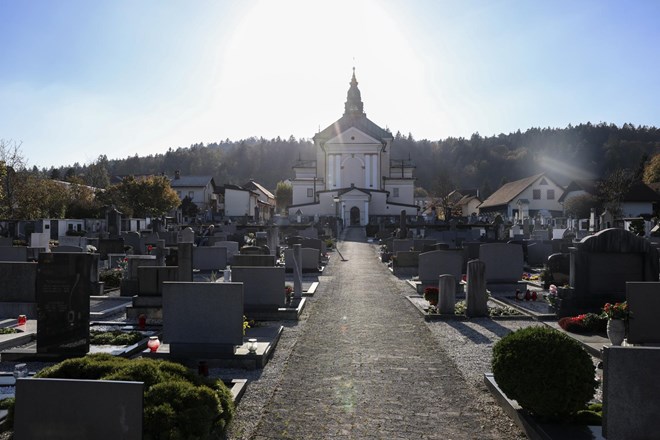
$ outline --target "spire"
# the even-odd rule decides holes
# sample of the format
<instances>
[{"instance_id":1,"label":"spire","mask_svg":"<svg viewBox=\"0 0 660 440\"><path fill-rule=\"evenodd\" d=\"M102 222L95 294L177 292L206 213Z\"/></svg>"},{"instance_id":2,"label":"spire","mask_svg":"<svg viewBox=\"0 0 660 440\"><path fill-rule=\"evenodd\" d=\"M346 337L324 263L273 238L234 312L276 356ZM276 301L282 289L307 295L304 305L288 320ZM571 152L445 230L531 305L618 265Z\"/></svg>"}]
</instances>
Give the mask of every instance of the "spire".
<instances>
[{"instance_id":1,"label":"spire","mask_svg":"<svg viewBox=\"0 0 660 440\"><path fill-rule=\"evenodd\" d=\"M350 87L347 94L347 100L345 104L345 111L344 116L348 115L357 116L364 116L363 107L363 103L361 99L361 94L357 86L358 84L355 74L355 67L353 67L353 72L350 84Z\"/></svg>"}]
</instances>

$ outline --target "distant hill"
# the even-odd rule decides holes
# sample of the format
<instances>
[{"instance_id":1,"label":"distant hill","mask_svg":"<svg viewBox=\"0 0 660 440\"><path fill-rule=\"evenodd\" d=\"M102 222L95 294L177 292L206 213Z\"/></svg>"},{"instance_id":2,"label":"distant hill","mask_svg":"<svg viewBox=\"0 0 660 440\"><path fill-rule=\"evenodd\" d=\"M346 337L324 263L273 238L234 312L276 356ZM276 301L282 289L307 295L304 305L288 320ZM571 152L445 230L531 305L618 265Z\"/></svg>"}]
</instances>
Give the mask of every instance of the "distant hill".
<instances>
[{"instance_id":1,"label":"distant hill","mask_svg":"<svg viewBox=\"0 0 660 440\"><path fill-rule=\"evenodd\" d=\"M482 138L477 132L469 138L449 138L437 141L417 140L411 135L405 136L396 133L392 148L392 159L411 158L416 165L417 185L433 193L450 186L463 188L480 188L482 197L488 195L502 184L541 172L547 172L559 182L566 183L574 178L606 177L613 170L623 168L636 169L651 156L660 152L660 129L653 127L642 126L586 123L565 128L531 128L525 131ZM185 148L170 149L166 153L142 157L136 156L118 160L99 159L110 176L157 174L173 175L175 170L180 170L183 175L212 175L218 184L228 183L242 184L253 178L268 188L274 189L278 181L293 177L292 166L297 159L315 159L315 152L310 139L277 139L251 138L238 141L227 140L217 143L192 145ZM58 172L63 175L73 167L76 174L85 175L89 167L76 164L71 167L62 167Z\"/></svg>"}]
</instances>

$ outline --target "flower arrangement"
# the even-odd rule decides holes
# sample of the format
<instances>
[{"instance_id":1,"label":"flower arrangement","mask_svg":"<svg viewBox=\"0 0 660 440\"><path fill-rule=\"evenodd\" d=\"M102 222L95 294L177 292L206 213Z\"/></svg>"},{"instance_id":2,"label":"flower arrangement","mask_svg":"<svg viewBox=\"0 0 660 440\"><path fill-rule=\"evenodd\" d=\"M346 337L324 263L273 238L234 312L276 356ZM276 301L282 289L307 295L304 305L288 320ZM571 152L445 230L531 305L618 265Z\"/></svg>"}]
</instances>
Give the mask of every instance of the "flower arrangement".
<instances>
[{"instance_id":1,"label":"flower arrangement","mask_svg":"<svg viewBox=\"0 0 660 440\"><path fill-rule=\"evenodd\" d=\"M290 303L293 297L293 287L289 285L286 285L285 288L285 298L287 303Z\"/></svg>"},{"instance_id":2,"label":"flower arrangement","mask_svg":"<svg viewBox=\"0 0 660 440\"><path fill-rule=\"evenodd\" d=\"M576 316L561 318L558 323L560 327L566 331L574 333L603 332L605 331L606 321L603 316L593 313L587 313Z\"/></svg>"},{"instance_id":3,"label":"flower arrangement","mask_svg":"<svg viewBox=\"0 0 660 440\"><path fill-rule=\"evenodd\" d=\"M620 320L627 320L631 317L631 313L628 308L627 301L623 301L625 302L615 304L607 303L603 306L602 311L602 315L608 319L613 320L619 319Z\"/></svg>"},{"instance_id":4,"label":"flower arrangement","mask_svg":"<svg viewBox=\"0 0 660 440\"><path fill-rule=\"evenodd\" d=\"M558 290L557 286L553 284L552 283L549 287L548 292L546 299L550 306L555 307L553 308L558 308L559 303Z\"/></svg>"},{"instance_id":5,"label":"flower arrangement","mask_svg":"<svg viewBox=\"0 0 660 440\"><path fill-rule=\"evenodd\" d=\"M424 299L427 300L430 304L434 306L438 304L439 291L438 287L429 286L424 288Z\"/></svg>"}]
</instances>

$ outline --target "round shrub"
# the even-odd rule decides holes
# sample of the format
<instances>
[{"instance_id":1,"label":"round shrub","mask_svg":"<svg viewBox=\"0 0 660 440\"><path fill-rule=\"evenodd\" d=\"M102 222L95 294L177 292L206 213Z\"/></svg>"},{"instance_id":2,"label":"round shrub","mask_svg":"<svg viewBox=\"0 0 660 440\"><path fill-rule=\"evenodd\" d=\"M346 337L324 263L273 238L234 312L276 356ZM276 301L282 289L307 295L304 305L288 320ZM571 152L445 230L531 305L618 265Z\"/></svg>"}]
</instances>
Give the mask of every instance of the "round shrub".
<instances>
[{"instance_id":1,"label":"round shrub","mask_svg":"<svg viewBox=\"0 0 660 440\"><path fill-rule=\"evenodd\" d=\"M168 361L147 359L130 360L105 354L93 354L80 358L70 359L40 371L38 377L103 380L141 381L145 383L144 426L143 438L147 440L164 439L207 439L220 437L234 414L234 405L231 393L222 381L197 375L182 365Z\"/></svg>"},{"instance_id":2,"label":"round shrub","mask_svg":"<svg viewBox=\"0 0 660 440\"><path fill-rule=\"evenodd\" d=\"M578 342L562 333L547 327L528 327L509 334L496 343L493 349L492 367L495 380L506 396L517 401L522 407L538 417L549 420L563 420L585 407L594 394L596 387L595 368L589 355Z\"/></svg>"}]
</instances>

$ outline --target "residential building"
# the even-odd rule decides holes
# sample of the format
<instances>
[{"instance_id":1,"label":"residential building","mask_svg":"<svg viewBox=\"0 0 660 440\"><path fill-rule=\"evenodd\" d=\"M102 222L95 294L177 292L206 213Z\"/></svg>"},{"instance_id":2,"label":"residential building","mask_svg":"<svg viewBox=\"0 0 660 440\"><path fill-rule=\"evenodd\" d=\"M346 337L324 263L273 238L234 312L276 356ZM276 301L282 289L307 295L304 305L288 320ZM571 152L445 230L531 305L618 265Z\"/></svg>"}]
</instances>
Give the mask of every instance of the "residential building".
<instances>
[{"instance_id":1,"label":"residential building","mask_svg":"<svg viewBox=\"0 0 660 440\"><path fill-rule=\"evenodd\" d=\"M176 191L178 196L182 201L185 197L189 197L192 202L196 204L199 209L200 214L207 220L212 220L215 214L218 210L218 198L216 192L216 186L213 177L209 176L184 176L177 170L174 177L170 182L171 187Z\"/></svg>"},{"instance_id":2,"label":"residential building","mask_svg":"<svg viewBox=\"0 0 660 440\"><path fill-rule=\"evenodd\" d=\"M559 198L565 190L547 175L542 173L516 181L505 184L479 205L479 214L491 216L499 214L508 219L516 219L533 218L539 216L546 218L562 216L563 208L559 202Z\"/></svg>"}]
</instances>

